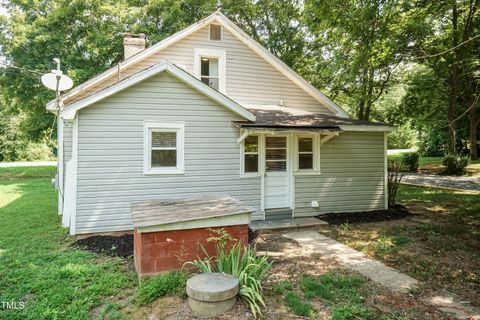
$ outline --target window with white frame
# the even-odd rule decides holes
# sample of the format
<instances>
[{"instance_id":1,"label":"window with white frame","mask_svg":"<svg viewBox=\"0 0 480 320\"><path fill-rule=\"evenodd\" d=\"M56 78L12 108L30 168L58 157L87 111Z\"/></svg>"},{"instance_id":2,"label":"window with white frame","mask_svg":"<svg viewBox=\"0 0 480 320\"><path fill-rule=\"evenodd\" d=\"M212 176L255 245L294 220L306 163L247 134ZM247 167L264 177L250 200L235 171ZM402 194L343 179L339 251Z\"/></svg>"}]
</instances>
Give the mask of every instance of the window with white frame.
<instances>
[{"instance_id":1,"label":"window with white frame","mask_svg":"<svg viewBox=\"0 0 480 320\"><path fill-rule=\"evenodd\" d=\"M249 135L244 139L243 160L243 171L245 174L258 173L259 171L259 137L255 135Z\"/></svg>"},{"instance_id":2,"label":"window with white frame","mask_svg":"<svg viewBox=\"0 0 480 320\"><path fill-rule=\"evenodd\" d=\"M201 57L201 71L200 78L202 82L219 91L219 59L215 58Z\"/></svg>"},{"instance_id":3,"label":"window with white frame","mask_svg":"<svg viewBox=\"0 0 480 320\"><path fill-rule=\"evenodd\" d=\"M194 51L194 75L203 82L216 90L226 94L226 52L223 50L196 48Z\"/></svg>"},{"instance_id":4,"label":"window with white frame","mask_svg":"<svg viewBox=\"0 0 480 320\"><path fill-rule=\"evenodd\" d=\"M176 174L184 172L184 123L163 123L145 122L144 143L144 173L149 174Z\"/></svg>"},{"instance_id":5,"label":"window with white frame","mask_svg":"<svg viewBox=\"0 0 480 320\"><path fill-rule=\"evenodd\" d=\"M320 170L319 163L319 139L317 135L298 135L296 139L297 153L297 157L296 161L297 165L297 172L311 172Z\"/></svg>"}]
</instances>

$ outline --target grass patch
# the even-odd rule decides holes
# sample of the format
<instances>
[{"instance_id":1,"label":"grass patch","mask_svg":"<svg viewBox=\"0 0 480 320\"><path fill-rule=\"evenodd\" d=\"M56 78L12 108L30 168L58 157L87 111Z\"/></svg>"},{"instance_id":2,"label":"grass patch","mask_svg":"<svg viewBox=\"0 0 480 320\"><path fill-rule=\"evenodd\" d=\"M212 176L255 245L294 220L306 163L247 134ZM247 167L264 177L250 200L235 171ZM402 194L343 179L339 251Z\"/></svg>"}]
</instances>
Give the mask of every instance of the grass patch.
<instances>
[{"instance_id":1,"label":"grass patch","mask_svg":"<svg viewBox=\"0 0 480 320\"><path fill-rule=\"evenodd\" d=\"M332 312L332 320L338 320L359 318L362 319L371 319L374 314L370 309L363 305L363 300L362 291L365 280L361 277L346 275L331 271L317 278L310 276L304 276L301 280L301 287L306 297L310 298L319 297L326 301L330 307Z\"/></svg>"},{"instance_id":2,"label":"grass patch","mask_svg":"<svg viewBox=\"0 0 480 320\"><path fill-rule=\"evenodd\" d=\"M293 290L293 286L291 282L287 280L283 280L276 282L272 287L272 291L277 294L281 294Z\"/></svg>"},{"instance_id":3,"label":"grass patch","mask_svg":"<svg viewBox=\"0 0 480 320\"><path fill-rule=\"evenodd\" d=\"M294 314L305 317L313 318L315 315L315 313L312 305L308 302L303 301L298 294L293 291L291 291L287 293L285 297L285 301L288 307Z\"/></svg>"},{"instance_id":4,"label":"grass patch","mask_svg":"<svg viewBox=\"0 0 480 320\"><path fill-rule=\"evenodd\" d=\"M67 235L67 230L61 227L60 217L57 213L57 197L55 189L51 185L51 179L55 172L55 167L41 167L27 168L0 168L0 264L0 301L8 301L25 302L26 308L19 310L1 310L2 315L9 319L90 319L92 310L97 307L101 307L105 301L127 289L135 286L136 276L134 272L126 271L124 259L111 258L72 248L72 241Z\"/></svg>"},{"instance_id":5,"label":"grass patch","mask_svg":"<svg viewBox=\"0 0 480 320\"><path fill-rule=\"evenodd\" d=\"M145 305L151 302L160 297L170 294L177 295L185 298L185 289L187 278L187 274L183 272L172 271L161 275L147 278L142 281L137 293L136 301L141 305Z\"/></svg>"},{"instance_id":6,"label":"grass patch","mask_svg":"<svg viewBox=\"0 0 480 320\"><path fill-rule=\"evenodd\" d=\"M55 176L57 168L54 166L39 166L37 167L18 167L4 168L0 168L0 180L7 179L35 178L52 178Z\"/></svg>"}]
</instances>

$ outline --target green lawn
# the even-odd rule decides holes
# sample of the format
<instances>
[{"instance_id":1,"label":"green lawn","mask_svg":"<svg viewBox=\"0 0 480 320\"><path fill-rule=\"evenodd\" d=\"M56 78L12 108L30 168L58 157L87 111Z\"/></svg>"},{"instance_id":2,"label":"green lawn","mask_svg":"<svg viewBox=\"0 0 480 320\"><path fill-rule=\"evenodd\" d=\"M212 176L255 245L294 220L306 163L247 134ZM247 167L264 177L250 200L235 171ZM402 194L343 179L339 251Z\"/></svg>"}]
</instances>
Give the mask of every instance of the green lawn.
<instances>
[{"instance_id":1,"label":"green lawn","mask_svg":"<svg viewBox=\"0 0 480 320\"><path fill-rule=\"evenodd\" d=\"M165 281L159 279L144 283L138 291L137 278L130 261L96 254L72 247L73 240L60 225L60 218L56 209L56 192L50 184L56 168L48 167L0 169L0 271L0 302L25 303L26 308L17 310L6 310L0 303L0 319L139 319L180 307L184 304L183 300L175 299L166 307L158 300L150 302L169 290L159 288ZM480 245L480 193L401 186L399 200L417 215L397 221L351 225L330 228L330 235L391 265L425 282L424 292L446 288L473 301L480 301L480 256L478 252ZM335 291L330 298L315 288L332 284L331 278L320 277L304 280L301 288L289 295L287 303L289 310L295 310L300 314L311 314L311 304L321 298L332 312L353 313L358 317L371 314L371 310L362 308L356 298L368 293L374 297L376 291L360 285L347 296L342 296L345 290ZM295 260L288 268L294 267L299 262ZM143 301L148 304L142 307L137 303ZM343 302L349 302L348 308L344 308ZM341 295L341 300L334 300Z\"/></svg>"},{"instance_id":2,"label":"green lawn","mask_svg":"<svg viewBox=\"0 0 480 320\"><path fill-rule=\"evenodd\" d=\"M67 230L60 227L60 217L56 210L57 198L56 193L51 184L51 180L55 173L55 167L37 167L33 168L16 168L0 169L0 302L10 302L25 303L25 309L13 310L0 309L0 319L89 319L94 316L93 309L98 310L97 315L101 313L102 308L112 309L111 303L115 295L121 295L124 290L134 287L136 283L136 274L126 269L124 260L98 255L71 247L73 241L67 235Z\"/></svg>"}]
</instances>

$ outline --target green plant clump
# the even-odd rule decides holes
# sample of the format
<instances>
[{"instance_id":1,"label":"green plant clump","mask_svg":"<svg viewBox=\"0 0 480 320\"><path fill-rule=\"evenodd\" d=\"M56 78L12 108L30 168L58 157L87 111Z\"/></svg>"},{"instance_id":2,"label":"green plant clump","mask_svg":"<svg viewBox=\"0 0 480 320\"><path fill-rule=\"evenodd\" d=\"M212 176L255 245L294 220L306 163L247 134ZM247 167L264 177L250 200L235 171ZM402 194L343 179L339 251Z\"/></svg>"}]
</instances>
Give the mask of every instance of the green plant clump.
<instances>
[{"instance_id":1,"label":"green plant clump","mask_svg":"<svg viewBox=\"0 0 480 320\"><path fill-rule=\"evenodd\" d=\"M420 154L417 152L411 152L409 153L405 153L403 156L403 162L406 168L409 172L417 172L419 167L420 161Z\"/></svg>"},{"instance_id":2,"label":"green plant clump","mask_svg":"<svg viewBox=\"0 0 480 320\"><path fill-rule=\"evenodd\" d=\"M303 302L299 296L295 292L291 291L286 294L285 299L287 305L293 313L300 316L309 317L314 317L314 310L311 304L307 302Z\"/></svg>"},{"instance_id":3,"label":"green plant clump","mask_svg":"<svg viewBox=\"0 0 480 320\"><path fill-rule=\"evenodd\" d=\"M144 279L141 283L137 293L136 301L141 305L147 304L162 296L169 294L173 294L185 297L185 289L187 278L188 277L187 273L175 271L172 271L167 273L157 276Z\"/></svg>"},{"instance_id":4,"label":"green plant clump","mask_svg":"<svg viewBox=\"0 0 480 320\"><path fill-rule=\"evenodd\" d=\"M444 169L444 173L446 174L457 175L461 175L465 173L465 170L469 163L469 158L465 156L451 154L444 157L442 162L445 168Z\"/></svg>"},{"instance_id":5,"label":"green plant clump","mask_svg":"<svg viewBox=\"0 0 480 320\"><path fill-rule=\"evenodd\" d=\"M361 294L361 288L365 282L362 278L355 276L349 276L334 272L329 272L317 278L310 276L304 276L301 281L301 286L304 292L306 298L318 297L324 299L331 307L333 320L362 319L370 319L373 313L363 305L363 298Z\"/></svg>"},{"instance_id":6,"label":"green plant clump","mask_svg":"<svg viewBox=\"0 0 480 320\"><path fill-rule=\"evenodd\" d=\"M262 291L262 283L266 278L272 264L268 260L267 256L257 257L256 253L256 249L249 246L242 246L237 241L228 251L224 242L222 245L216 244L216 257L210 257L204 249L206 259L198 259L192 262L186 262L199 269L201 273L220 272L232 275L239 279L240 287L239 295L249 306L254 316L261 313L261 308L265 306Z\"/></svg>"}]
</instances>

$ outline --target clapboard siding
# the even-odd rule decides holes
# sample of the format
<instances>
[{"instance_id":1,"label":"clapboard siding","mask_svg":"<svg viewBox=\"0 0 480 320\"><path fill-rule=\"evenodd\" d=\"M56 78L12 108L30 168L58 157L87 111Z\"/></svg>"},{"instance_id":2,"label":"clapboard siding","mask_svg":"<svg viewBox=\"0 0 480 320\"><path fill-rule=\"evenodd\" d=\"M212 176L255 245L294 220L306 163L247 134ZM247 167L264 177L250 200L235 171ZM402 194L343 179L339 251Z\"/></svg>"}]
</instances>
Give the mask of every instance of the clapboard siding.
<instances>
[{"instance_id":1,"label":"clapboard siding","mask_svg":"<svg viewBox=\"0 0 480 320\"><path fill-rule=\"evenodd\" d=\"M77 216L76 222L77 234L124 230L133 229L130 213L130 203L159 199L191 197L206 194L227 194L238 199L255 208L260 208L260 178L243 178L239 177L240 149L236 141L240 132L230 122L240 117L167 73L162 73L103 100L79 112L78 145ZM185 121L185 175L143 175L143 140L144 120L164 122L177 121ZM144 108L145 100L151 101L152 107Z\"/></svg>"},{"instance_id":2,"label":"clapboard siding","mask_svg":"<svg viewBox=\"0 0 480 320\"><path fill-rule=\"evenodd\" d=\"M64 125L62 121L58 122L63 124L63 183L65 186L66 176L66 172L67 162L71 159L72 155L72 136L73 138L72 131L73 124L70 124L67 126ZM62 190L64 190L63 187Z\"/></svg>"},{"instance_id":3,"label":"clapboard siding","mask_svg":"<svg viewBox=\"0 0 480 320\"><path fill-rule=\"evenodd\" d=\"M295 217L319 215L319 213L334 212L364 211L384 208L384 138L383 133L344 132L321 146L321 155L320 159L321 175L313 176L295 176ZM320 208L311 208L312 200L318 200Z\"/></svg>"},{"instance_id":4,"label":"clapboard siding","mask_svg":"<svg viewBox=\"0 0 480 320\"><path fill-rule=\"evenodd\" d=\"M315 99L262 58L227 30L223 31L223 41L208 41L209 27L205 26L198 31L126 69L121 71L120 79L124 78L160 62L166 60L185 67L188 72L194 74L194 48L208 48L226 51L226 94L234 100L242 104L279 104L281 99L286 107L297 108L317 112L332 114L332 112L323 106ZM118 80L118 74L65 102L67 104L74 102L114 83ZM139 89L134 95L141 98L156 84L152 83ZM141 103L155 103L155 101L147 98ZM164 97L171 98L175 96L173 92ZM121 98L116 96L116 100Z\"/></svg>"}]
</instances>

